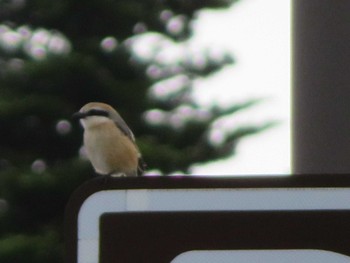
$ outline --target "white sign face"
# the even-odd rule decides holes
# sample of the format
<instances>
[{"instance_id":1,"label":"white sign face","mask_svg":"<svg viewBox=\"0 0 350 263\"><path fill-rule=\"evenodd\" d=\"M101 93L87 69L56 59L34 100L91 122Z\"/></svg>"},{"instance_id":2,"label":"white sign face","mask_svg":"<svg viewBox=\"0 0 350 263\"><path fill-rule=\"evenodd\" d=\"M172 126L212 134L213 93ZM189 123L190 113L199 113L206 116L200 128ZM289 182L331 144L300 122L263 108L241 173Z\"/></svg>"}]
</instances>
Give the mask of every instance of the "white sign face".
<instances>
[{"instance_id":1,"label":"white sign face","mask_svg":"<svg viewBox=\"0 0 350 263\"><path fill-rule=\"evenodd\" d=\"M220 211L224 212L231 211L315 211L326 210L339 211L350 210L350 188L233 188L217 189L160 189L138 190L104 190L93 194L85 200L79 212L78 219L78 263L99 263L99 253L100 236L99 229L101 216L106 213L147 212L185 212ZM283 251L267 250L259 251L253 250L239 251L231 250L227 251L208 251L186 252L175 258L172 262L179 263L192 262L208 262L221 263L232 262L232 256L237 263L251 262L268 263L281 262L281 256L286 263L293 262L324 262L341 263L350 262L348 257L331 252L319 250L303 250ZM203 258L212 259L208 261L203 261ZM255 262L253 258L259 259Z\"/></svg>"},{"instance_id":2,"label":"white sign face","mask_svg":"<svg viewBox=\"0 0 350 263\"><path fill-rule=\"evenodd\" d=\"M230 251L191 251L183 253L170 262L173 263L232 263L234 258L234 263L282 263L280 262L287 263L350 263L350 257L345 256L337 253L321 250L232 250Z\"/></svg>"}]
</instances>

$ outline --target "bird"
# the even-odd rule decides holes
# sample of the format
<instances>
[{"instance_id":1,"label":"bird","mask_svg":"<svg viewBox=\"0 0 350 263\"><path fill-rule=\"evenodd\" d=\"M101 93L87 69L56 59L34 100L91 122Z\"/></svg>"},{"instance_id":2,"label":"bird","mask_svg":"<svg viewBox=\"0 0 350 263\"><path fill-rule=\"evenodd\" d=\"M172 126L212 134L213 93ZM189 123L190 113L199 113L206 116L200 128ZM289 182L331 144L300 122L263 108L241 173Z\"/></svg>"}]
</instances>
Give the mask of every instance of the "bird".
<instances>
[{"instance_id":1,"label":"bird","mask_svg":"<svg viewBox=\"0 0 350 263\"><path fill-rule=\"evenodd\" d=\"M100 175L108 175L112 177L133 177L142 175L146 165L136 144L134 135L126 123L115 109L111 106L105 103L99 102L89 102L82 107L79 111L73 114L73 119L78 119L84 129L83 142L87 156L91 163L96 173Z\"/></svg>"}]
</instances>

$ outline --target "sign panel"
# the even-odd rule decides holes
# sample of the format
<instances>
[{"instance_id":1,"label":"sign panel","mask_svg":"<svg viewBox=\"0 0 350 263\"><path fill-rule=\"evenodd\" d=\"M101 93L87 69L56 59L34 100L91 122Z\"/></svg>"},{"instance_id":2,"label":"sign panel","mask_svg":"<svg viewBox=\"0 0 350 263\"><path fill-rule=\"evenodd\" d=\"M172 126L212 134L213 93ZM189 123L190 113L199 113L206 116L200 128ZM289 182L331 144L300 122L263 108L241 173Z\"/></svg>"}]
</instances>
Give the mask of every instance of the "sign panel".
<instances>
[{"instance_id":1,"label":"sign panel","mask_svg":"<svg viewBox=\"0 0 350 263\"><path fill-rule=\"evenodd\" d=\"M237 178L230 179L216 178L119 178L106 182L96 180L85 185L76 193L67 209L67 250L69 262L87 263L132 262L216 262L220 263L237 262L284 262L350 262L350 177L336 176L340 180L334 181L329 178L308 177L307 180L300 177L247 179Z\"/></svg>"},{"instance_id":2,"label":"sign panel","mask_svg":"<svg viewBox=\"0 0 350 263\"><path fill-rule=\"evenodd\" d=\"M224 263L232 263L234 258L234 263L254 263L258 262L281 263L331 263L348 263L349 259L348 257L328 251L314 250L237 250L235 251L194 251L186 252L180 255L173 260L172 263L184 263L201 262Z\"/></svg>"}]
</instances>

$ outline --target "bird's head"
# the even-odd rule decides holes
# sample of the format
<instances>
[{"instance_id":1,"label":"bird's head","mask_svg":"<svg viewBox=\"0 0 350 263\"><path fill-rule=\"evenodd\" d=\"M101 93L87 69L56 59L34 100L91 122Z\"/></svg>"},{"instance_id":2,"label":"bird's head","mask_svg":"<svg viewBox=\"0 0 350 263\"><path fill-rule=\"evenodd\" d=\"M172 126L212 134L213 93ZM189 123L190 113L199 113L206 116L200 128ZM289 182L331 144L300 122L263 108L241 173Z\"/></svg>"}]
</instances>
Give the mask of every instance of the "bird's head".
<instances>
[{"instance_id":1,"label":"bird's head","mask_svg":"<svg viewBox=\"0 0 350 263\"><path fill-rule=\"evenodd\" d=\"M100 124L113 121L113 116L114 116L119 113L117 113L110 105L104 103L96 102L90 102L85 105L77 112L73 114L73 118L76 119L80 120L80 122L84 128L84 129Z\"/></svg>"}]
</instances>

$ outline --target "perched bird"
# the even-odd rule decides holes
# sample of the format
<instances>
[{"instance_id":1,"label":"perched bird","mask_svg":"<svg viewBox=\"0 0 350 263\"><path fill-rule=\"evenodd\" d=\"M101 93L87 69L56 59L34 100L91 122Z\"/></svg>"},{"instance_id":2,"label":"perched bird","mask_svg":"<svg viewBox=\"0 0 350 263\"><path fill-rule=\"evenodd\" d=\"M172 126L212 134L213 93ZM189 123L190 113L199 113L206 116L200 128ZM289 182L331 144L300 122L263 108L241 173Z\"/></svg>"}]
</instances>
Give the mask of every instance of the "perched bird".
<instances>
[{"instance_id":1,"label":"perched bird","mask_svg":"<svg viewBox=\"0 0 350 263\"><path fill-rule=\"evenodd\" d=\"M135 142L134 135L125 122L114 108L107 104L98 102L90 102L83 106L78 113L73 114L73 118L79 119L84 129L84 144L88 158L97 173L103 175L110 175L114 177L127 176L135 176L142 175L145 165L143 161L139 150Z\"/></svg>"}]
</instances>

